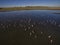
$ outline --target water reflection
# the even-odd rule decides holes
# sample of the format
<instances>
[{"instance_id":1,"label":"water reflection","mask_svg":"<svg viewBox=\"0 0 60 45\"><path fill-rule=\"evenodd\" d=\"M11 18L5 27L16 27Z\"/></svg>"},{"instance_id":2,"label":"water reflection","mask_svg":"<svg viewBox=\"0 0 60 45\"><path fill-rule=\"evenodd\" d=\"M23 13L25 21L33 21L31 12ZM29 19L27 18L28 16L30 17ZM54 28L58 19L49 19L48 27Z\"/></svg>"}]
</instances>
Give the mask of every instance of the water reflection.
<instances>
[{"instance_id":1,"label":"water reflection","mask_svg":"<svg viewBox=\"0 0 60 45\"><path fill-rule=\"evenodd\" d=\"M43 44L42 45L46 44L49 45L53 43L53 45L58 45L58 43L60 42L59 39L60 39L60 35L59 34L60 34L59 30L60 31L60 22L59 21L60 20L60 16L58 17L58 15L51 14L47 13L49 11L45 12L45 14L43 13L43 11L42 12L41 11L28 11L28 12L24 12L24 13L19 12L19 15L16 14L15 16L14 13L17 13L17 12L13 12L13 13L11 13L11 15L9 13L3 14L0 15L0 17L2 17L2 18L0 18L0 32L2 32L6 34L3 34L2 39L0 39L1 40L7 41L8 44L10 42L11 43L12 40L15 40L16 44L20 44L20 43L23 44L23 43L26 44L27 43L29 45L31 43L31 45L33 44L31 42L33 42L34 43L34 45L36 45L37 42L37 45ZM55 37L53 37L55 33ZM4 37L6 40L3 39ZM55 39L55 37L57 38ZM5 17L3 18L3 17ZM7 36L5 37L5 36ZM7 38L9 38L7 39ZM10 40L8 41L8 40ZM57 43L57 42L59 42ZM51 43L49 44L49 43ZM49 12L50 12L50 11ZM59 19L59 20L58 20ZM6 33L5 32L6 32ZM0 34L1 34L1 33ZM43 43L42 42L43 42ZM53 42L54 42L54 43ZM13 44L13 43L12 44Z\"/></svg>"}]
</instances>

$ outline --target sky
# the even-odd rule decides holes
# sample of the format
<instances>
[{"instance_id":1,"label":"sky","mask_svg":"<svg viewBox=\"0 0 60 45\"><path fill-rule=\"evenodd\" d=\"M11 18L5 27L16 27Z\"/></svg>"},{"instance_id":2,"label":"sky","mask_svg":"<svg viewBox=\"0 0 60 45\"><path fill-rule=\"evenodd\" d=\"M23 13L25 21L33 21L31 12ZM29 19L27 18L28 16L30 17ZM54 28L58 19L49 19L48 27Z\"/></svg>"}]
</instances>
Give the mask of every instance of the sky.
<instances>
[{"instance_id":1,"label":"sky","mask_svg":"<svg viewBox=\"0 0 60 45\"><path fill-rule=\"evenodd\" d=\"M0 7L14 7L27 6L60 6L60 0L0 0Z\"/></svg>"}]
</instances>

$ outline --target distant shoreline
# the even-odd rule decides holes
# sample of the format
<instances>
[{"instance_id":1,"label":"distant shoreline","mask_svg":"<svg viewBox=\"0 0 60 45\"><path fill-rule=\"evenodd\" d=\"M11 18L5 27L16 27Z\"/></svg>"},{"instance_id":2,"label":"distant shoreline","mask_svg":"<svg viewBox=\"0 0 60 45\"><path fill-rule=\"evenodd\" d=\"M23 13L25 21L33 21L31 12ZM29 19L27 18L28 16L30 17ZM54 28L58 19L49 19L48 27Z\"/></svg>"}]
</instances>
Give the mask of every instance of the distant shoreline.
<instances>
[{"instance_id":1,"label":"distant shoreline","mask_svg":"<svg viewBox=\"0 0 60 45\"><path fill-rule=\"evenodd\" d=\"M14 11L23 10L60 10L60 7L53 7L41 6L28 6L24 7L16 7L4 8L0 8L0 12L10 11Z\"/></svg>"}]
</instances>

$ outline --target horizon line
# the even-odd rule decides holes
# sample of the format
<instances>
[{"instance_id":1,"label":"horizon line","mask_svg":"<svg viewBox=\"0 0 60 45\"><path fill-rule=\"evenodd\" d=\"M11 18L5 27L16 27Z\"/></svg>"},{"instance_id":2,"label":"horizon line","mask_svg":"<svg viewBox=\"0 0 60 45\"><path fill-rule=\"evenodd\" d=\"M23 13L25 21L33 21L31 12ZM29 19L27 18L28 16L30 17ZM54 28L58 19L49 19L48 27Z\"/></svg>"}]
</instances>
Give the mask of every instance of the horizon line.
<instances>
[{"instance_id":1,"label":"horizon line","mask_svg":"<svg viewBox=\"0 0 60 45\"><path fill-rule=\"evenodd\" d=\"M7 6L5 7L0 7L1 8L9 8L20 7L29 7L27 6ZM60 7L60 6L43 6L44 7ZM34 5L33 4L33 6L34 6ZM36 5L36 7L37 7L37 6ZM42 6L41 6L41 7L42 7Z\"/></svg>"}]
</instances>

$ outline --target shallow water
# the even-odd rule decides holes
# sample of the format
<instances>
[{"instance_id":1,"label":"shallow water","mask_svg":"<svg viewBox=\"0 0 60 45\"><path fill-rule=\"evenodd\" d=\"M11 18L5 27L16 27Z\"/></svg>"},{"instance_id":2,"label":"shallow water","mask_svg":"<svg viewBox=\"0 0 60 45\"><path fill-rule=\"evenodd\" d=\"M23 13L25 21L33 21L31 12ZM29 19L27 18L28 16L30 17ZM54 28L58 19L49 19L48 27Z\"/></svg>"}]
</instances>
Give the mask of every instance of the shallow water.
<instances>
[{"instance_id":1,"label":"shallow water","mask_svg":"<svg viewBox=\"0 0 60 45\"><path fill-rule=\"evenodd\" d=\"M60 10L25 10L21 11L17 11L5 12L0 12L0 41L2 45L46 45L44 44L49 45L59 45L60 43L59 44L60 40L60 14L53 14L56 12L60 12Z\"/></svg>"}]
</instances>

